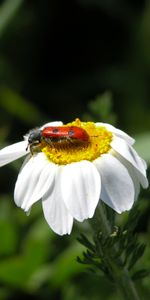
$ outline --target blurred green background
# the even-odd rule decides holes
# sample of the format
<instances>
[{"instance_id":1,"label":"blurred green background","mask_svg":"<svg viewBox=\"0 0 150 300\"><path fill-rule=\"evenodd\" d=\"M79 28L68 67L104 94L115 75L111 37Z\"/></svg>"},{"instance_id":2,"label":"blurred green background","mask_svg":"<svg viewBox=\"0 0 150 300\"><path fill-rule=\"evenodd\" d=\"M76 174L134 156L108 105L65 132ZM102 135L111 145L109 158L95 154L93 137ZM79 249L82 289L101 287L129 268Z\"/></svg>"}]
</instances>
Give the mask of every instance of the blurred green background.
<instances>
[{"instance_id":1,"label":"blurred green background","mask_svg":"<svg viewBox=\"0 0 150 300\"><path fill-rule=\"evenodd\" d=\"M150 1L138 0L37 0L0 0L0 144L1 148L7 145L21 140L23 135L32 128L53 120L71 121L78 116L82 119L109 122L126 131L137 139L135 147L144 158L150 163ZM99 277L85 271L86 267L76 262L76 256L82 254L83 248L76 240L80 232L90 235L89 228L87 222L75 224L71 236L60 237L53 233L44 220L40 203L36 204L28 218L20 209L15 206L13 199L13 190L22 159L0 169L0 300L34 299L81 300L91 299L96 300L120 300L115 288L103 276ZM148 244L144 257L139 263L143 267L150 268L150 224L149 220L150 206L149 200L150 190L141 193L140 205L141 215L137 230L140 239ZM150 277L136 283L140 294L144 300L150 299ZM126 214L122 214L121 223L126 218Z\"/></svg>"}]
</instances>

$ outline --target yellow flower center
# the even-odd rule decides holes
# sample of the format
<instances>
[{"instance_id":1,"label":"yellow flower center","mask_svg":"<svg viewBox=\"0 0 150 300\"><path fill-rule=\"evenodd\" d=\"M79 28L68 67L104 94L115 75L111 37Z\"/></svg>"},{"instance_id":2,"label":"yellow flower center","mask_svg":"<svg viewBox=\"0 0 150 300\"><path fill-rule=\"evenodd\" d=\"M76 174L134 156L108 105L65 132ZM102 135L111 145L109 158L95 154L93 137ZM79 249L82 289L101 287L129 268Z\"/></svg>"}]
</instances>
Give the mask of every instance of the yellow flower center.
<instances>
[{"instance_id":1,"label":"yellow flower center","mask_svg":"<svg viewBox=\"0 0 150 300\"><path fill-rule=\"evenodd\" d=\"M70 126L75 126L84 129L88 133L89 137L89 141L79 140L81 141L75 140L65 139L61 140L58 139L57 141L48 143L44 141L41 144L41 150L47 157L50 161L56 164L61 165L65 165L74 162L78 162L84 160L92 161L99 157L103 154L108 152L111 148L110 144L112 140L112 133L108 131L105 127L101 127L95 126L94 122L81 122L78 118L76 120L63 126L65 127Z\"/></svg>"}]
</instances>

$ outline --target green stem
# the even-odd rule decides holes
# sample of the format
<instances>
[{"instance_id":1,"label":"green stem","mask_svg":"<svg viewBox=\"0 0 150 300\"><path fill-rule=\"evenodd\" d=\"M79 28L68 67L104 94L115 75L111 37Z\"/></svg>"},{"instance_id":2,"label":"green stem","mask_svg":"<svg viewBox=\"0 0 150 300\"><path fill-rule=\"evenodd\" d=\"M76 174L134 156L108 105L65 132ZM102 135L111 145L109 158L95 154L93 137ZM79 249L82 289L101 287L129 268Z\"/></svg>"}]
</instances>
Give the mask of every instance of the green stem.
<instances>
[{"instance_id":1,"label":"green stem","mask_svg":"<svg viewBox=\"0 0 150 300\"><path fill-rule=\"evenodd\" d=\"M107 255L107 260L108 260L112 270L112 275L117 286L120 292L124 298L126 300L140 300L132 280L131 279L129 275L128 269L124 267L125 268L120 269L115 261L108 256ZM111 228L108 220L104 211L102 204L100 204L97 208L95 215L93 219L91 219L90 223L92 227L95 234L98 234L98 232L102 232L106 237L111 235ZM117 250L116 245L113 245L111 250L113 254L117 252Z\"/></svg>"}]
</instances>

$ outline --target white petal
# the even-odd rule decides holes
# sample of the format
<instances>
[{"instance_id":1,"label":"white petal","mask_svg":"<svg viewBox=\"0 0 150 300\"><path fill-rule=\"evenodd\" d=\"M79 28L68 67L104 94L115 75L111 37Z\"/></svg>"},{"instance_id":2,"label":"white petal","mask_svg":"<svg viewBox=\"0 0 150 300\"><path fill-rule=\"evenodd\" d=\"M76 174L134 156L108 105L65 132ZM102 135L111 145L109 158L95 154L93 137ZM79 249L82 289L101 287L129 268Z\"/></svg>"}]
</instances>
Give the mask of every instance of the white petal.
<instances>
[{"instance_id":1,"label":"white petal","mask_svg":"<svg viewBox=\"0 0 150 300\"><path fill-rule=\"evenodd\" d=\"M145 160L141 158L142 161L144 166L145 170L147 170L147 164Z\"/></svg>"},{"instance_id":2,"label":"white petal","mask_svg":"<svg viewBox=\"0 0 150 300\"><path fill-rule=\"evenodd\" d=\"M17 143L16 143L6 147L1 150L0 151L0 166L2 166L11 162L27 154L29 151L26 150L27 146L27 141L22 141Z\"/></svg>"},{"instance_id":3,"label":"white petal","mask_svg":"<svg viewBox=\"0 0 150 300\"><path fill-rule=\"evenodd\" d=\"M31 158L25 165L22 169L19 175L15 186L14 197L16 204L26 211L28 211L35 202L42 198L43 195L45 194L52 184L54 179L56 170L56 166L48 161L43 153L39 153L38 155L31 157Z\"/></svg>"},{"instance_id":4,"label":"white petal","mask_svg":"<svg viewBox=\"0 0 150 300\"><path fill-rule=\"evenodd\" d=\"M109 124L105 123L95 123L96 126L105 127L106 127L107 130L113 133L117 136L123 138L128 144L133 145L135 141L134 139L123 131Z\"/></svg>"},{"instance_id":5,"label":"white petal","mask_svg":"<svg viewBox=\"0 0 150 300\"><path fill-rule=\"evenodd\" d=\"M113 208L116 212L120 213L127 210L131 209L132 206L134 202L134 186L131 178L127 170L116 158L109 154L103 154L99 159L95 160L95 163L99 172L101 176L102 187L101 190L101 199L108 205Z\"/></svg>"},{"instance_id":6,"label":"white petal","mask_svg":"<svg viewBox=\"0 0 150 300\"><path fill-rule=\"evenodd\" d=\"M137 200L140 190L140 182L137 175L137 172L136 172L134 167L126 160L119 154L115 152L115 154L114 152L116 158L126 167L131 177L134 184L135 194L135 200Z\"/></svg>"},{"instance_id":7,"label":"white petal","mask_svg":"<svg viewBox=\"0 0 150 300\"><path fill-rule=\"evenodd\" d=\"M64 124L60 121L55 121L53 122L49 122L40 127L40 129L44 129L45 127L54 126L61 126Z\"/></svg>"},{"instance_id":8,"label":"white petal","mask_svg":"<svg viewBox=\"0 0 150 300\"><path fill-rule=\"evenodd\" d=\"M95 167L92 162L86 161L83 161L75 163L69 164L64 167L62 177L62 188L63 198L66 205L69 211L73 217L79 221L83 221L84 219L91 218L94 213L99 200L101 184L99 175Z\"/></svg>"},{"instance_id":9,"label":"white petal","mask_svg":"<svg viewBox=\"0 0 150 300\"><path fill-rule=\"evenodd\" d=\"M73 222L73 218L69 213L65 205L62 197L61 186L61 168L60 166L56 176L55 177L55 181L53 186L44 196L42 200L42 203L44 215L46 220L49 225L53 230L55 232L60 235L66 234L70 234L70 233L72 229Z\"/></svg>"},{"instance_id":10,"label":"white petal","mask_svg":"<svg viewBox=\"0 0 150 300\"><path fill-rule=\"evenodd\" d=\"M122 139L118 137L115 137L111 143L111 147L118 153L128 161L135 167L135 172L136 172L139 179L139 180L144 188L147 188L148 186L148 181L146 177L145 162L143 162L143 159L141 159L135 150L130 146Z\"/></svg>"}]
</instances>

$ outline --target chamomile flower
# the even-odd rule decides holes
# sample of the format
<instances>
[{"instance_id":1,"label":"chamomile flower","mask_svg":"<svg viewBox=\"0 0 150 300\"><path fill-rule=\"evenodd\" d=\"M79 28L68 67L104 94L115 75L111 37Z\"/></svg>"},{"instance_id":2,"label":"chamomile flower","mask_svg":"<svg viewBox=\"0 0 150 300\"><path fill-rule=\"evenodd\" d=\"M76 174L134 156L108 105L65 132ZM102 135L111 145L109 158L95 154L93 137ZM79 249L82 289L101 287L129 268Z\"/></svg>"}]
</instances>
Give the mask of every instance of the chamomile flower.
<instances>
[{"instance_id":1,"label":"chamomile flower","mask_svg":"<svg viewBox=\"0 0 150 300\"><path fill-rule=\"evenodd\" d=\"M11 145L0 150L0 166L7 164L27 154L27 156L18 176L15 187L14 198L16 205L22 208L25 212L29 212L33 204L41 199L45 218L50 227L57 233L61 235L70 233L72 229L74 219L81 222L86 219L93 217L96 208L100 200L104 202L118 213L130 210L139 193L141 183L143 188L148 188L148 181L146 175L146 163L137 153L132 146L134 140L124 132L108 124L104 123L82 122L78 119L65 125L61 122L54 122L45 124L39 129L31 131L21 142Z\"/></svg>"}]
</instances>

